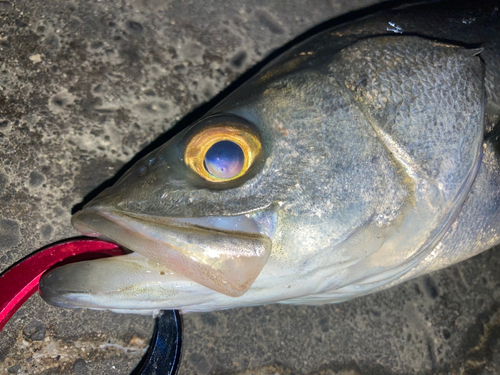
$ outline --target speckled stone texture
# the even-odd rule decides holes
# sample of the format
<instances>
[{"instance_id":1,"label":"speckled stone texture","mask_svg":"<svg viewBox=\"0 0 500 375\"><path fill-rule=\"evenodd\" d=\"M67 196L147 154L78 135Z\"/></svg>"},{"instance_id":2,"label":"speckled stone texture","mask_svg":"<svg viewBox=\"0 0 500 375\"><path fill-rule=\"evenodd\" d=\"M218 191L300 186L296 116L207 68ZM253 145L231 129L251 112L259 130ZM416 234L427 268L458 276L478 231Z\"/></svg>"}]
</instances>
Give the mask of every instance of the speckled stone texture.
<instances>
[{"instance_id":1,"label":"speckled stone texture","mask_svg":"<svg viewBox=\"0 0 500 375\"><path fill-rule=\"evenodd\" d=\"M268 54L319 22L370 4L373 0L311 0L223 2L216 0L126 0L116 1L14 0L0 2L0 271L47 243L78 235L69 222L72 208L132 159L137 153L187 115L214 96ZM184 353L180 374L435 374L439 373L500 374L500 273L500 255L493 249L471 260L378 294L337 305L315 307L267 306L184 316ZM127 374L141 358L154 324L150 317L119 315L107 312L62 310L47 305L36 295L23 306L0 334L0 374Z\"/></svg>"}]
</instances>

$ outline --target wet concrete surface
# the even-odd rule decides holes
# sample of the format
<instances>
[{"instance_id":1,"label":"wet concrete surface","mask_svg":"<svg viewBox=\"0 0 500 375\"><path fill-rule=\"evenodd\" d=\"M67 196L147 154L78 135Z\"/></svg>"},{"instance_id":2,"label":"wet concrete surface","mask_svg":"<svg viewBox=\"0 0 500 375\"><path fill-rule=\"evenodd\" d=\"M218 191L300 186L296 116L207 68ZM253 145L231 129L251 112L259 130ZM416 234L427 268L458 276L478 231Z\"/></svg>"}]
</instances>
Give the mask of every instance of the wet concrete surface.
<instances>
[{"instance_id":1,"label":"wet concrete surface","mask_svg":"<svg viewBox=\"0 0 500 375\"><path fill-rule=\"evenodd\" d=\"M0 1L0 271L48 243L79 235L70 225L71 210L88 194L112 176L135 155L180 120L213 97L269 53L320 22L375 2L366 0L342 1L331 0L274 2L259 0L241 2L156 0L98 1ZM500 374L500 272L500 257L495 248L471 260L383 292L346 303L317 307L295 306L266 306L184 316L184 353L180 374ZM48 306L35 294L15 315L0 334L0 374L127 374L141 358L153 328L152 318L85 310L64 310Z\"/></svg>"}]
</instances>

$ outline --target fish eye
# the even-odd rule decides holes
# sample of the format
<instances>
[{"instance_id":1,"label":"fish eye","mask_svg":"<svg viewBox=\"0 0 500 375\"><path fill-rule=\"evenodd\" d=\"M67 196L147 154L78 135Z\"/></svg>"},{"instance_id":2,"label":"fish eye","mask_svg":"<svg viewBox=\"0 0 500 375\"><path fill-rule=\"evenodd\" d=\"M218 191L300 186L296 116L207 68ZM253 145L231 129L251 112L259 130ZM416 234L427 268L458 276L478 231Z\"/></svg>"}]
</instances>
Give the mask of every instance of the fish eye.
<instances>
[{"instance_id":1,"label":"fish eye","mask_svg":"<svg viewBox=\"0 0 500 375\"><path fill-rule=\"evenodd\" d=\"M243 167L244 161L244 155L240 146L232 141L220 141L211 146L205 155L204 164L206 170L214 177L224 179L229 179L238 175Z\"/></svg>"},{"instance_id":2,"label":"fish eye","mask_svg":"<svg viewBox=\"0 0 500 375\"><path fill-rule=\"evenodd\" d=\"M212 121L208 121L208 125L202 126L190 138L185 146L184 155L185 163L200 176L206 180L213 182L224 182L236 179L244 175L252 165L261 150L261 143L257 133L242 121L233 121L229 120L216 123Z\"/></svg>"}]
</instances>

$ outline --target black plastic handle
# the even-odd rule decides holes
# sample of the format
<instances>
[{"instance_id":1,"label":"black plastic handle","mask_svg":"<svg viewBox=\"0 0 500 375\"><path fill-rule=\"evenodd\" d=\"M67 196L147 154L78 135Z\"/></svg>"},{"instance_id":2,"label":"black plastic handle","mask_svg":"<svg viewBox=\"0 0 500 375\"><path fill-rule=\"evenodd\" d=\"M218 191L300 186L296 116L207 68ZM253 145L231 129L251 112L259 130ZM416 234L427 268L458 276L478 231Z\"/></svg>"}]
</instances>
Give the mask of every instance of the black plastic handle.
<instances>
[{"instance_id":1,"label":"black plastic handle","mask_svg":"<svg viewBox=\"0 0 500 375\"><path fill-rule=\"evenodd\" d=\"M178 310L170 310L168 311L162 311L156 319L155 329L147 352L131 375L173 375L177 374L181 358L182 336L182 323L180 314Z\"/></svg>"}]
</instances>

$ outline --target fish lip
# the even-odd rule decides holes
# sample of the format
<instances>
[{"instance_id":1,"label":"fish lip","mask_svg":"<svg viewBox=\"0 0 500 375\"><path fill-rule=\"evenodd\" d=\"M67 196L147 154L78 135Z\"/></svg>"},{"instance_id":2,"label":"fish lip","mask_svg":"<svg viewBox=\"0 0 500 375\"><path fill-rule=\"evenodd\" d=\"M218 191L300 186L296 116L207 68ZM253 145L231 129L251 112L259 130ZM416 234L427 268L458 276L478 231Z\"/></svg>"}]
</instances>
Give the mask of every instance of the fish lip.
<instances>
[{"instance_id":1,"label":"fish lip","mask_svg":"<svg viewBox=\"0 0 500 375\"><path fill-rule=\"evenodd\" d=\"M238 234L255 235L263 235L269 237L268 233L263 233L255 226L248 224L237 229L227 229L228 225L220 226L210 224L222 219L227 221L232 219L235 221L243 219L246 215L220 216L207 216L194 218L182 217L165 217L154 215L142 214L105 207L93 207L91 208L86 208L74 214L71 218L72 225L81 233L86 236L93 237L102 237L107 235L105 233L101 233L91 226L85 224L83 221L79 220L79 216L86 213L91 213L102 216L106 218L111 219L118 216L149 221L173 228L185 228L209 230L219 232L223 235L233 235Z\"/></svg>"},{"instance_id":2,"label":"fish lip","mask_svg":"<svg viewBox=\"0 0 500 375\"><path fill-rule=\"evenodd\" d=\"M211 289L233 297L239 297L247 291L260 273L270 255L272 242L269 236L261 233L256 226L252 226L253 220L243 215L228 217L178 218L155 216L121 211L111 207L100 207L92 206L76 213L72 218L72 225L84 235L109 239L133 251L137 252L174 272ZM218 227L214 219L223 218L230 222L243 219L247 224L244 230L230 230Z\"/></svg>"}]
</instances>

